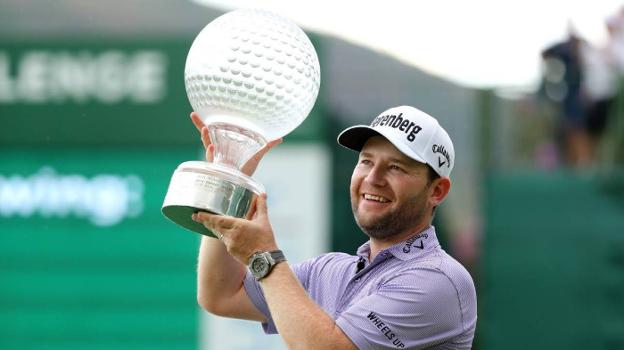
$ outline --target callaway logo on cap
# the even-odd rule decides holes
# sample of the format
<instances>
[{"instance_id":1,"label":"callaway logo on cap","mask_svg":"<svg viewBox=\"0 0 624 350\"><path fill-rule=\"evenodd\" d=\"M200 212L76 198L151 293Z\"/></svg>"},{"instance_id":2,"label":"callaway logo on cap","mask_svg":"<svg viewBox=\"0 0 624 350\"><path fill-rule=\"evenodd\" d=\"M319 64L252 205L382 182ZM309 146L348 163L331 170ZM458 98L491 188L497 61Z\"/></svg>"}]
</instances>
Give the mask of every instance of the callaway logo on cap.
<instances>
[{"instance_id":1,"label":"callaway logo on cap","mask_svg":"<svg viewBox=\"0 0 624 350\"><path fill-rule=\"evenodd\" d=\"M375 118L369 126L363 125L358 125L347 128L338 136L338 143L345 147L359 152L370 137L380 135L384 137L403 153L416 161L427 164L433 168L440 176L449 177L454 164L454 150L452 142L448 134L439 124L435 118L411 106L400 106L388 109Z\"/></svg>"}]
</instances>

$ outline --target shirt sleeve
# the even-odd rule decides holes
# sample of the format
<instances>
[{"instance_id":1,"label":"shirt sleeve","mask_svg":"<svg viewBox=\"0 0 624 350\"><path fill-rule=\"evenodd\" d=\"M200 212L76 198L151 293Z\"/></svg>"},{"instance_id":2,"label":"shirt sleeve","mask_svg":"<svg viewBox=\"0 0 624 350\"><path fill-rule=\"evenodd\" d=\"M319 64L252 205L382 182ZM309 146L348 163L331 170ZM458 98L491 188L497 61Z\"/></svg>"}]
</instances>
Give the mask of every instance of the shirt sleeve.
<instances>
[{"instance_id":1,"label":"shirt sleeve","mask_svg":"<svg viewBox=\"0 0 624 350\"><path fill-rule=\"evenodd\" d=\"M252 302L256 307L266 318L268 322L262 323L263 330L267 334L277 334L278 332L273 320L264 295L259 282L253 276L248 269L243 284L247 294ZM305 289L308 290L308 278L313 264L316 259L312 259L301 263L292 265L291 267L296 276Z\"/></svg>"},{"instance_id":2,"label":"shirt sleeve","mask_svg":"<svg viewBox=\"0 0 624 350\"><path fill-rule=\"evenodd\" d=\"M439 270L432 268L420 268L405 271L383 282L376 291L354 302L337 318L337 324L359 349L423 349L443 342L464 332L460 302L456 288L449 278Z\"/></svg>"}]
</instances>

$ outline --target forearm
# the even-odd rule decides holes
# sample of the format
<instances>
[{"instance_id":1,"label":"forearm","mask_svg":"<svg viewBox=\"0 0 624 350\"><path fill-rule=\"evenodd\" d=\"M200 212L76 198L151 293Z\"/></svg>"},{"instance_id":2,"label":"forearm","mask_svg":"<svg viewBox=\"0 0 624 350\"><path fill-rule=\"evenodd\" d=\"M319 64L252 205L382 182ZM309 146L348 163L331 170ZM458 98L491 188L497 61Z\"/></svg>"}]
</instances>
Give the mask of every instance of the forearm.
<instances>
[{"instance_id":1,"label":"forearm","mask_svg":"<svg viewBox=\"0 0 624 350\"><path fill-rule=\"evenodd\" d=\"M219 314L218 309L224 299L230 298L242 288L243 281L247 268L237 261L228 253L224 244L219 240L207 237L202 237L201 245L199 250L198 263L198 274L197 291L198 303L207 310Z\"/></svg>"},{"instance_id":2,"label":"forearm","mask_svg":"<svg viewBox=\"0 0 624 350\"><path fill-rule=\"evenodd\" d=\"M355 349L353 344L336 324L334 320L309 297L290 268L287 263L281 263L276 266L269 276L261 280L261 285L273 319L280 334L290 349Z\"/></svg>"}]
</instances>

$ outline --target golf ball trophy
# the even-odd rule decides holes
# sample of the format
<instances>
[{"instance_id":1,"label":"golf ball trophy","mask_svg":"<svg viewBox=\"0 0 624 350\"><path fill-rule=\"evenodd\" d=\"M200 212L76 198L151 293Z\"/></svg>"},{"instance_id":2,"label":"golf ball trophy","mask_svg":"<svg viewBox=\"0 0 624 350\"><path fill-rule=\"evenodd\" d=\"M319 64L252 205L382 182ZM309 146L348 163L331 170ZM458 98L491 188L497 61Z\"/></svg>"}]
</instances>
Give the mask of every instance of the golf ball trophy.
<instances>
[{"instance_id":1,"label":"golf ball trophy","mask_svg":"<svg viewBox=\"0 0 624 350\"><path fill-rule=\"evenodd\" d=\"M265 191L262 185L240 171L244 164L270 141L283 137L302 123L314 105L320 85L320 71L317 54L305 33L294 23L278 15L260 10L237 10L222 15L207 25L194 40L187 57L185 69L185 87L190 103L208 129L214 147L214 162L188 161L180 164L173 174L162 208L163 215L175 223L197 233L214 236L212 232L190 218L194 212L203 211L216 214L243 217L249 212L255 196Z\"/></svg>"}]
</instances>

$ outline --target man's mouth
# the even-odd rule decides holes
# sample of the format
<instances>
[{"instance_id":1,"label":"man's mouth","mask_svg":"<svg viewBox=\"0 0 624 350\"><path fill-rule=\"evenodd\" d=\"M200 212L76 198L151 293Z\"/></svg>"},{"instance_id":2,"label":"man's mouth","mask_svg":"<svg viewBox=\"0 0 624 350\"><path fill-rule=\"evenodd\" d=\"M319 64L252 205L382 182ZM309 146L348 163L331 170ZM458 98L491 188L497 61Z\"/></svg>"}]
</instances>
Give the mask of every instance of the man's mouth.
<instances>
[{"instance_id":1,"label":"man's mouth","mask_svg":"<svg viewBox=\"0 0 624 350\"><path fill-rule=\"evenodd\" d=\"M365 193L363 196L364 199L381 203L386 203L390 202L390 200L382 196Z\"/></svg>"}]
</instances>

